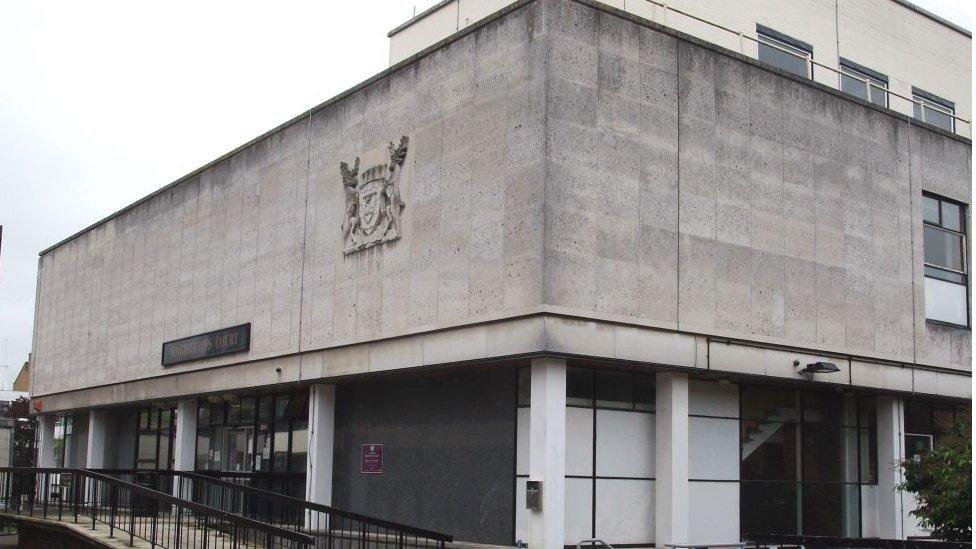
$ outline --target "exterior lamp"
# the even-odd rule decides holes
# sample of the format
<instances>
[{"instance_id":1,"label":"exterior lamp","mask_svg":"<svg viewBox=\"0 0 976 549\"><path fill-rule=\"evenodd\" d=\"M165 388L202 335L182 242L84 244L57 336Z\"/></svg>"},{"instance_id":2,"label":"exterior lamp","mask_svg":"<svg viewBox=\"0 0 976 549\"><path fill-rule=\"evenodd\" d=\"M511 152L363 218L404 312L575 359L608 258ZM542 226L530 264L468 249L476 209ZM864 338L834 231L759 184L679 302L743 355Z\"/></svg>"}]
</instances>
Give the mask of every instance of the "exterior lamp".
<instances>
[{"instance_id":1,"label":"exterior lamp","mask_svg":"<svg viewBox=\"0 0 976 549\"><path fill-rule=\"evenodd\" d=\"M814 374L822 374L839 372L840 368L836 364L828 362L820 361L808 364L804 368L799 370L799 373L807 377L807 379L812 380ZM794 366L799 368L800 364L800 360L794 360Z\"/></svg>"}]
</instances>

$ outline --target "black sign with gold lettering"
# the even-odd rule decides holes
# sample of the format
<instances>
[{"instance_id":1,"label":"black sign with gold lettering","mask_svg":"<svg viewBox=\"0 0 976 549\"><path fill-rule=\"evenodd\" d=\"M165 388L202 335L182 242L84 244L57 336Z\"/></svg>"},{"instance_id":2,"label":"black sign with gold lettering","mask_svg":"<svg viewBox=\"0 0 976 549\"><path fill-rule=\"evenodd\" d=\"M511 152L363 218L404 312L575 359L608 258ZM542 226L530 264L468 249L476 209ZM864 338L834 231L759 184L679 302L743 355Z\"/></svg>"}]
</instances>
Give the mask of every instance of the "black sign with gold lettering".
<instances>
[{"instance_id":1,"label":"black sign with gold lettering","mask_svg":"<svg viewBox=\"0 0 976 549\"><path fill-rule=\"evenodd\" d=\"M222 355L246 351L249 349L250 323L249 323L163 343L162 350L162 365L167 366Z\"/></svg>"}]
</instances>

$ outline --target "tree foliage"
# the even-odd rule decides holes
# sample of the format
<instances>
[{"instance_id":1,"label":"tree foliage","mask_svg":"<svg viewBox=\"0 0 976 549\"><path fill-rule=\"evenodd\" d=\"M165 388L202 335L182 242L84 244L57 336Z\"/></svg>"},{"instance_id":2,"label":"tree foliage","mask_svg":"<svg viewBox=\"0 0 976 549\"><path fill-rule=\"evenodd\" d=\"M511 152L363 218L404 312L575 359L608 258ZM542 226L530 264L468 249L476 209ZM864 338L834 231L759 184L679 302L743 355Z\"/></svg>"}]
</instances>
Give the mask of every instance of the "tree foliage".
<instances>
[{"instance_id":1,"label":"tree foliage","mask_svg":"<svg viewBox=\"0 0 976 549\"><path fill-rule=\"evenodd\" d=\"M35 457L36 417L30 413L30 399L26 397L21 397L9 403L4 409L0 410L0 417L6 417L13 420L13 424L11 461L10 465L18 467L29 467L35 465Z\"/></svg>"},{"instance_id":2,"label":"tree foliage","mask_svg":"<svg viewBox=\"0 0 976 549\"><path fill-rule=\"evenodd\" d=\"M901 465L904 471L904 481L899 488L914 493L918 501L918 508L910 514L918 518L922 527L930 530L935 538L955 542L971 542L972 492L972 440L968 423L960 422L954 425L949 435L942 439L937 447L921 456L903 461Z\"/></svg>"}]
</instances>

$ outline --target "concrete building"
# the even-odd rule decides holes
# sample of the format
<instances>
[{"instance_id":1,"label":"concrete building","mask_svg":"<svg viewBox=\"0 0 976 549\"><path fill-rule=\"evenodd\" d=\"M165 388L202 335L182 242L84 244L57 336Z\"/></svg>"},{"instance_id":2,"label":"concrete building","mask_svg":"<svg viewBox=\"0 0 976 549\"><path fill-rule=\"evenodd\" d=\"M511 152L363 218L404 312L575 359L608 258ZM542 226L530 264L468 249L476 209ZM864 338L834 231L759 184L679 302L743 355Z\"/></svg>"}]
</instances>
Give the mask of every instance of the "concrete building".
<instances>
[{"instance_id":1,"label":"concrete building","mask_svg":"<svg viewBox=\"0 0 976 549\"><path fill-rule=\"evenodd\" d=\"M911 495L898 492L896 461L939 442L949 424L969 416L972 395L969 297L970 139L686 33L591 0L533 0L507 5L377 75L41 253L31 388L40 416L40 465L218 470L248 476L254 483L346 509L446 532L463 541L551 548L596 536L614 544L729 543L761 533L903 538L920 533L911 516ZM969 109L968 76L965 91L952 99ZM954 40L959 31L939 24L937 30ZM767 27L791 30L770 15Z\"/></svg>"}]
</instances>

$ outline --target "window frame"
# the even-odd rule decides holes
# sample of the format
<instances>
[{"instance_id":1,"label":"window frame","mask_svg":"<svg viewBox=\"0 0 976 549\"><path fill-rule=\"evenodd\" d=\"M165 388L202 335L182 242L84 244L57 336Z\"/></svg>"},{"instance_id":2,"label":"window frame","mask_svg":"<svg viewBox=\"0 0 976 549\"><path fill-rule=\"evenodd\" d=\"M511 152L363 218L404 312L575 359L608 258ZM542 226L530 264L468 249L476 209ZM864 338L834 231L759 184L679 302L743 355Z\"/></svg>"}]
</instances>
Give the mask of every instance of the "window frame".
<instances>
[{"instance_id":1,"label":"window frame","mask_svg":"<svg viewBox=\"0 0 976 549\"><path fill-rule=\"evenodd\" d=\"M805 68L805 75L800 75L781 67L776 68L809 79L813 80L813 70L812 66L813 56L813 50L812 46L796 39L767 27L758 24L756 29L758 48L763 45L770 46L783 52L804 60ZM759 53L757 49L757 60L759 57ZM768 62L763 62L775 66Z\"/></svg>"},{"instance_id":2,"label":"window frame","mask_svg":"<svg viewBox=\"0 0 976 549\"><path fill-rule=\"evenodd\" d=\"M923 191L922 195L923 203L926 198L933 199L938 202L938 224L926 220L923 212L922 219L922 236L923 282L927 278L965 287L966 303L966 324L959 324L936 319L925 318L926 323L966 329L971 329L971 311L969 261L968 236L966 223L968 208L964 203L929 192ZM924 233L927 227L961 237L962 252L961 263L964 270L960 271L944 266L930 263L925 260L924 239ZM942 217L942 203L955 204L960 210L960 230L958 231L944 227ZM961 283L927 275L928 268L949 273L959 275L964 279Z\"/></svg>"},{"instance_id":3,"label":"window frame","mask_svg":"<svg viewBox=\"0 0 976 549\"><path fill-rule=\"evenodd\" d=\"M889 109L890 101L888 85L889 81L887 76L867 68L844 58L840 58L838 64L839 69L838 74L838 89L843 90L843 77L848 76L864 82L867 97L865 100L875 105ZM879 89L883 90L884 104L877 103L872 100L871 90L872 86Z\"/></svg>"},{"instance_id":4,"label":"window frame","mask_svg":"<svg viewBox=\"0 0 976 549\"><path fill-rule=\"evenodd\" d=\"M956 133L955 104L952 102L920 89L912 86L913 112L913 118L954 134ZM949 116L950 125L949 129L943 128L927 120L925 113L927 109L937 111ZM914 116L916 107L922 116Z\"/></svg>"}]
</instances>

